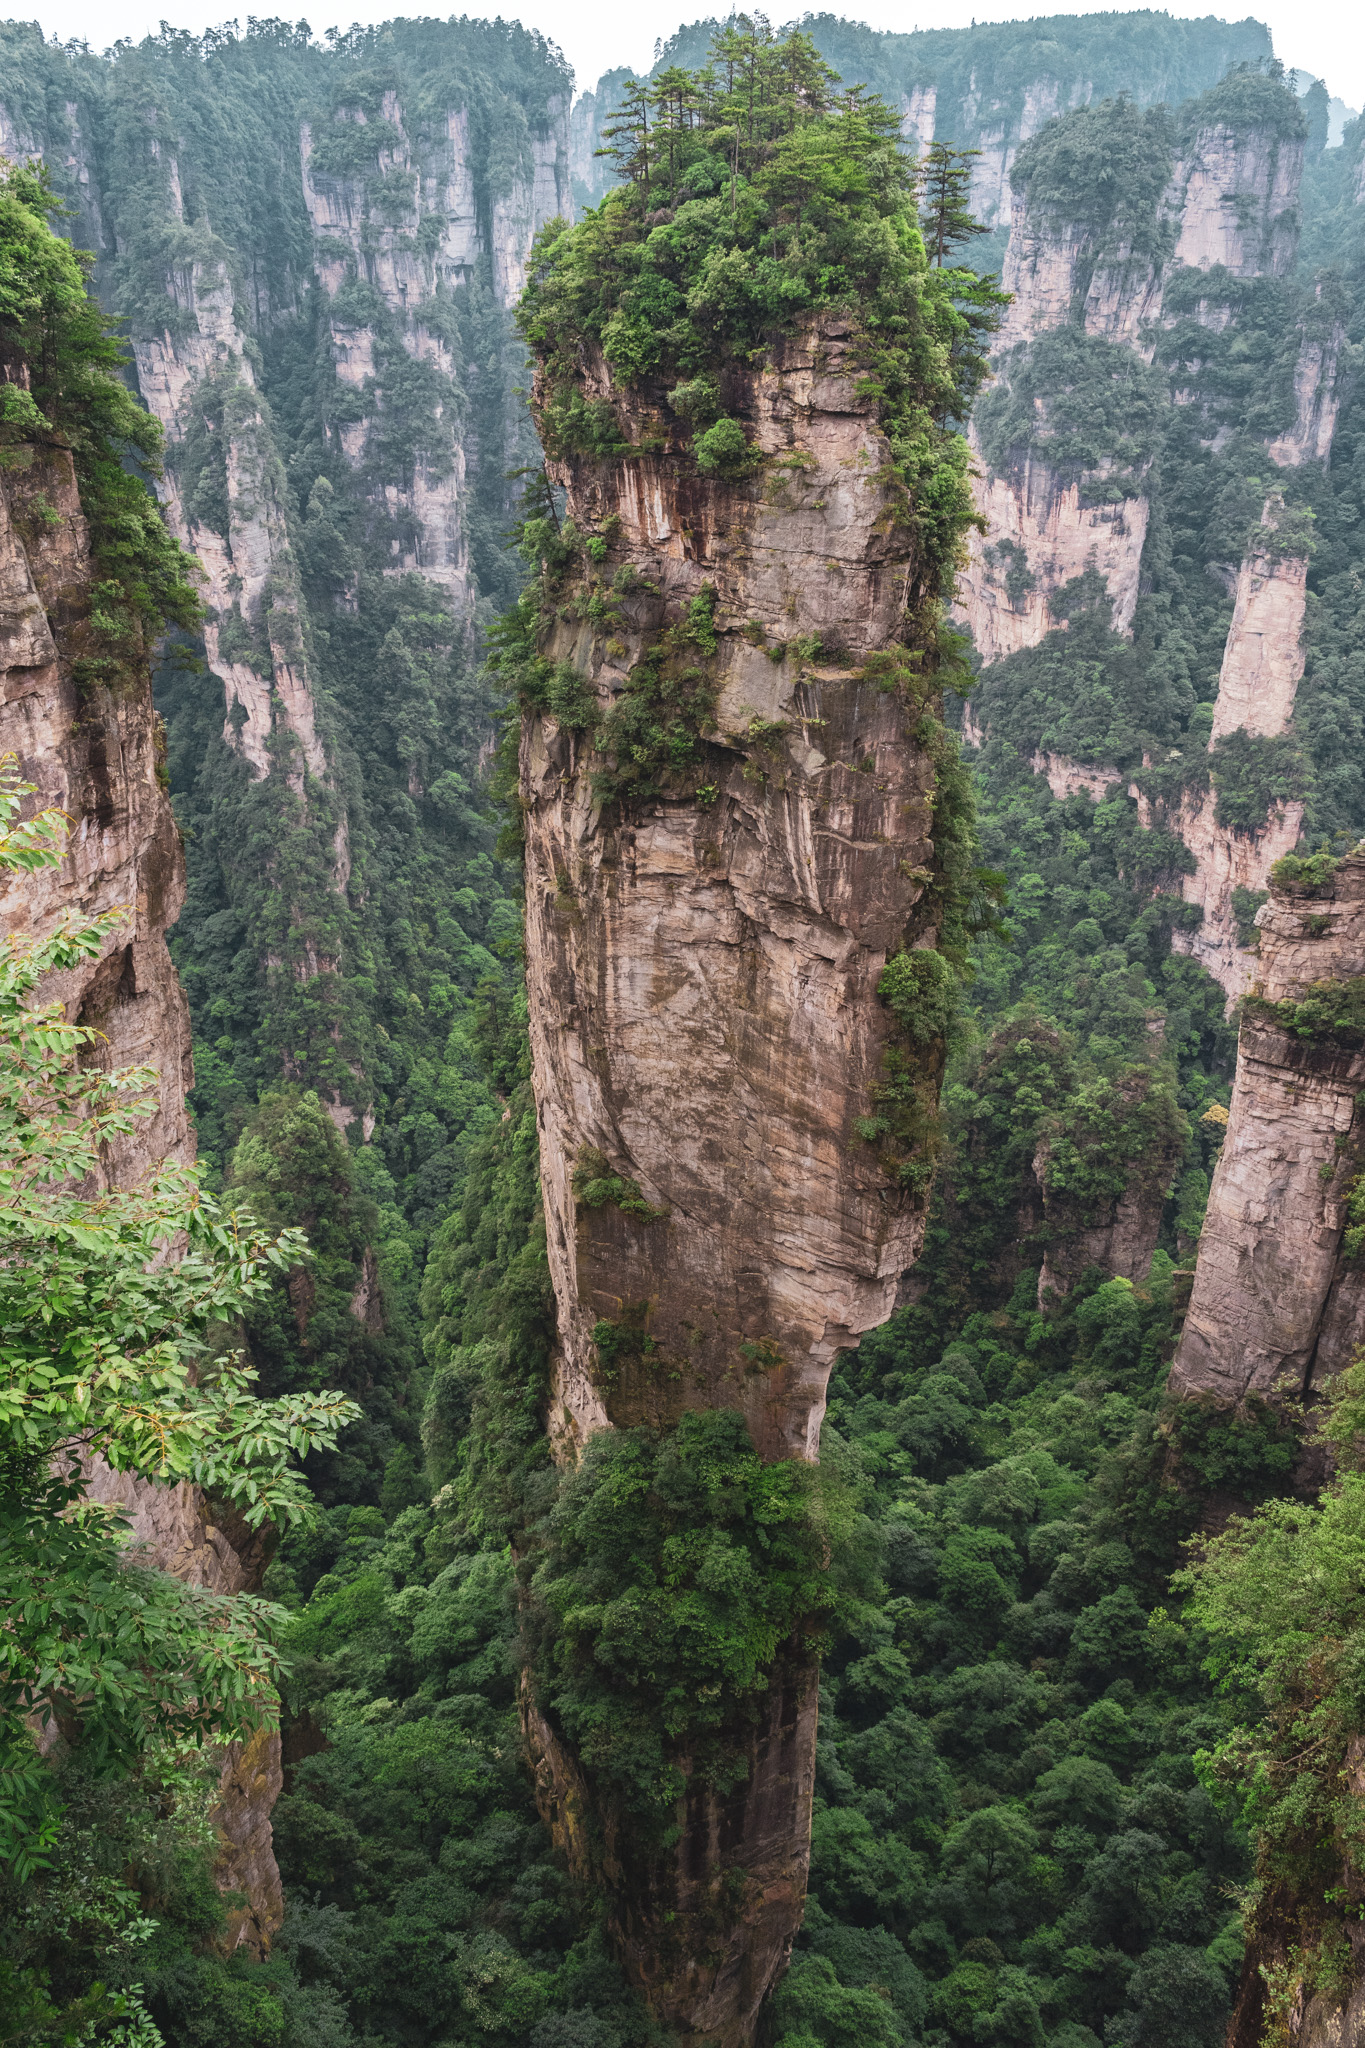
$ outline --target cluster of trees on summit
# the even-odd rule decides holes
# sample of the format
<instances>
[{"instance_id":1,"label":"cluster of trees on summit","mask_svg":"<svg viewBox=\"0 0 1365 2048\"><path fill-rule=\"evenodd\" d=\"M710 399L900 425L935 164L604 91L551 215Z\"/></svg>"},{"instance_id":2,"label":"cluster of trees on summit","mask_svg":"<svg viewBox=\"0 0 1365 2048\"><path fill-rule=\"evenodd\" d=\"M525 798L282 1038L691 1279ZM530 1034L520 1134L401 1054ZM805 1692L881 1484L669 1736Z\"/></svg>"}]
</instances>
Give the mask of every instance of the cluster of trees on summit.
<instances>
[{"instance_id":1,"label":"cluster of trees on summit","mask_svg":"<svg viewBox=\"0 0 1365 2048\"><path fill-rule=\"evenodd\" d=\"M520 958L519 872L479 765L492 714L535 655L504 470L533 451L510 397L518 348L482 274L451 324L472 392L480 601L471 638L430 583L375 568L354 483L334 449L320 305L276 325L261 353L317 658L370 893L333 933L374 1091L374 1142L337 1128L313 1072L289 1080L265 962L294 816L222 743L223 701L188 665L158 677L191 891L175 946L194 1015L200 1168L96 1199L82 1187L101 1140L147 1113L147 1075L108 1078L38 988L42 973L91 956L105 923L0 956L0 2042L187 2048L665 2048L605 1939L601 1901L571 1880L537 1818L517 1732L518 1671L531 1662L643 1826L658 1826L682 1734L724 1775L733 1726L793 1616L816 1617L824 1647L810 1897L794 1956L761 2021L767 2048L1219 2048L1242 1962L1246 1887L1339 1882L1341 1762L1360 1722L1364 1392L1353 1370L1320 1426L1339 1476L1318 1498L1295 1493L1304 1419L1171 1406L1164 1385L1236 1063L1221 989L1173 945L1185 851L1125 794L1055 800L1028 762L1038 746L1127 769L1203 745L1230 603L1209 566L1241 559L1304 280L1230 283L1228 327L1200 345L1198 407L1169 405L1192 342L1177 323L1166 360L1131 364L1115 418L1112 371L1075 328L985 386L998 279L972 264L969 134L912 164L886 102L835 74L887 83L848 23L780 37L739 18L626 90L606 137L619 182L579 224L541 239L522 322L542 356L566 349L548 432L610 456L618 424L574 402L568 345L587 335L623 381L654 378L690 425L697 464L742 488L752 454L721 406L713 366L822 306L855 305L868 320L899 480L941 565L962 527L967 409L1003 463L1048 400L1066 461L1148 479L1151 565L1132 638L1117 637L1093 575L1061 594L1055 633L989 671L976 697L990 740L970 765L975 867L1008 877L1008 909L969 934L943 1092L941 1161L913 1303L836 1364L822 1439L819 1528L794 1468L761 1466L734 1416L696 1417L670 1441L620 1430L566 1479L550 1466L540 1412L553 1334ZM136 679L160 633L195 634L194 579L147 491L159 437L123 382L122 351L37 175L10 169L0 185L0 470L70 445L107 601L91 691ZM1303 471L1315 620L1300 721L1288 749L1212 763L1232 824L1291 782L1329 854L1365 830L1359 539L1365 502L1365 398L1344 409L1330 471ZM278 1541L260 1599L215 1599L129 1565L113 1522L82 1507L71 1458L96 1452L130 1474L193 1482ZM273 1817L286 1920L268 1958L225 1953L211 1816L221 1740L281 1716L287 1779ZM1108 208L1098 234L1147 218L1180 116L1121 100L1045 126L1016 172L1052 205ZM294 33L268 24L228 43L145 45L136 83L290 114L332 90ZM1347 244L1346 151L1311 148L1303 257L1359 337L1360 255ZM1089 1266L1040 1301L1039 1267L1134 1189L1161 1216L1151 1272L1131 1282ZM1147 18L1153 101L1218 91L1301 118L1283 82L1259 72L1220 86L1178 22ZM63 820L25 809L13 766L0 787L0 861L14 895L64 850ZM459 47L460 84L487 115L550 59L515 32ZM413 78L425 24L359 35L336 105ZM222 424L211 405L174 459L180 487L216 504ZM5 30L36 101L54 87L29 39ZM241 236L301 233L287 217L257 222L234 173ZM131 318L151 273L130 241L120 285ZM1216 1541L1194 1543L1214 1495L1242 1513ZM676 1567L697 1529L724 1570ZM1041 71L1066 23L1028 25ZM533 555L555 513L542 496L525 515ZM1348 1960L1325 1941L1316 1982L1342 1983ZM945 106L967 44L939 48ZM506 612L496 671L481 659L495 607Z\"/></svg>"}]
</instances>

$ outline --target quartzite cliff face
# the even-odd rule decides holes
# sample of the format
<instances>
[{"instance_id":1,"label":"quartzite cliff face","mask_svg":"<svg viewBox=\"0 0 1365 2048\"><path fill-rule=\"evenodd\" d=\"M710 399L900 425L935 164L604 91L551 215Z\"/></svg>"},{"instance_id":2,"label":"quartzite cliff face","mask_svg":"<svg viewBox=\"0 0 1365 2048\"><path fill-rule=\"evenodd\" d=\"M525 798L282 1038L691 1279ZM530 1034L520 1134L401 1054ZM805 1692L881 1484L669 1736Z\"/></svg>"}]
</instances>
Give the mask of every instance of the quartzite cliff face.
<instances>
[{"instance_id":1,"label":"quartzite cliff face","mask_svg":"<svg viewBox=\"0 0 1365 2048\"><path fill-rule=\"evenodd\" d=\"M885 1318L923 1236L925 1203L894 1183L854 1125L872 1106L894 1021L876 991L888 954L905 943L933 944L933 760L913 734L920 714L862 673L868 656L901 640L915 549L879 477L888 455L872 401L858 396L847 328L829 319L724 392L766 459L759 477L739 485L701 476L666 408L633 405L631 439L654 438L656 451L607 462L574 458L552 465L579 534L611 536L599 586L623 590L613 622L594 624L561 598L542 651L572 665L607 712L648 650L702 612L712 623L687 650L715 690L703 764L639 807L600 802L593 785L603 757L548 714L528 715L520 749L526 840L527 975L548 1241L560 1323L549 1426L561 1459L596 1429L645 1421L668 1425L689 1407L740 1408L763 1457L815 1458L828 1374L836 1351ZM616 1923L628 1958L663 2018L709 2040L743 2042L798 1923L807 1860L815 1717L814 1666L796 1655L772 1686L746 1784L725 1801L705 1792L688 1801L677 1855L645 1868L613 1843ZM583 1795L571 1760L533 1709L528 1716L547 1812L570 1848ZM574 1176L587 1165L635 1181L654 1218L577 1200ZM603 1321L648 1333L654 1348L605 1371L592 1333ZM715 1924L716 1885L729 1873L744 1873L746 1906L734 1925ZM614 398L599 362L588 371L588 396ZM925 1087L935 1096L937 1052L924 1054Z\"/></svg>"},{"instance_id":2,"label":"quartzite cliff face","mask_svg":"<svg viewBox=\"0 0 1365 2048\"><path fill-rule=\"evenodd\" d=\"M110 1184L139 1180L166 1159L189 1159L194 1151L183 1097L191 1081L189 1019L164 938L184 899L184 868L179 839L160 777L159 737L149 689L79 688L72 673L88 632L93 574L72 460L64 448L34 450L28 466L10 468L0 479L0 750L16 754L23 778L37 786L39 805L55 805L73 821L67 854L61 866L0 886L0 915L9 934L44 936L67 911L85 918L123 907L128 917L110 933L97 960L53 979L48 998L65 1002L69 1017L104 1033L108 1065L154 1064L159 1074L156 1115L109 1149Z\"/></svg>"},{"instance_id":3,"label":"quartzite cliff face","mask_svg":"<svg viewBox=\"0 0 1365 2048\"><path fill-rule=\"evenodd\" d=\"M1234 1405L1247 1398L1301 1397L1350 1364L1365 1339L1365 1278L1344 1248L1348 1198L1361 1172L1365 1142L1360 1103L1365 1084L1365 1056L1356 1033L1300 1035L1254 1004L1244 1016L1227 1134L1210 1193L1189 1310L1170 1378L1173 1390ZM1342 860L1331 882L1319 887L1276 885L1258 916L1261 959L1256 994L1271 1004L1300 1001L1315 984L1348 982L1365 974L1365 854Z\"/></svg>"},{"instance_id":4,"label":"quartzite cliff face","mask_svg":"<svg viewBox=\"0 0 1365 2048\"><path fill-rule=\"evenodd\" d=\"M193 1079L188 1010L165 940L184 899L182 848L162 779L161 741L148 678L111 687L78 685L72 668L85 649L94 575L72 459L62 447L30 449L31 461L0 474L0 751L15 753L22 777L38 787L34 803L63 809L72 825L62 865L0 885L0 925L11 937L44 936L67 914L82 920L119 907L127 912L94 961L49 980L43 994L65 1004L68 1017L103 1033L101 1057L111 1069L148 1064L158 1072L155 1113L107 1148L108 1185L135 1186L168 1161L189 1161L195 1151L184 1099ZM147 1562L214 1591L258 1590L267 1552L237 1516L218 1514L199 1488L185 1484L167 1490L98 1465L89 1478L91 1496L127 1509L134 1541ZM279 1734L263 1732L228 1751L215 1819L224 1845L215 1871L222 1889L244 1899L229 1910L226 1942L261 1952L280 1925L284 1905L271 1846L270 1812L280 1785Z\"/></svg>"},{"instance_id":5,"label":"quartzite cliff face","mask_svg":"<svg viewBox=\"0 0 1365 2048\"><path fill-rule=\"evenodd\" d=\"M1216 452L1236 426L1219 413L1216 384L1204 390L1201 332L1218 337L1238 319L1238 280L1285 280L1294 267L1304 145L1287 92L1252 116L1216 92L1189 109L1162 172L1155 128L1147 135L1160 193L1146 218L1108 222L1077 192L1065 203L1045 188L1056 168L1021 165L1003 282L1015 295L999 339L1002 378L1020 375L1041 337L1065 328L1165 365L1175 329L1182 337L1171 358L1168 402L1187 413L1205 447ZM977 501L986 521L963 583L963 614L984 666L1036 644L1062 621L1049 609L1061 588L1089 567L1104 578L1115 632L1132 634L1140 590L1152 587L1147 482L1135 471L1123 500L1107 505L1103 470L1080 475L1048 465L1048 427L1042 422L1031 445L1014 450L998 475L982 457ZM1260 520L1246 536L1240 563L1226 565L1232 604L1208 748L1235 733L1270 739L1289 730L1304 665L1308 541L1286 527L1284 486L1269 489ZM1217 793L1195 776L1178 801L1154 808L1139 796L1142 823L1161 822L1183 840L1195 860L1180 889L1203 921L1173 934L1173 944L1209 969L1232 1002L1250 986L1258 969L1239 932L1234 891L1262 892L1271 867L1298 839L1304 810L1296 800L1273 802L1261 822L1234 826L1219 818ZM1328 460L1347 367L1343 322L1327 286L1298 309L1298 351L1286 424L1263 444L1270 473ZM1077 774L1123 782L1117 770L1046 757L1052 788L1077 786Z\"/></svg>"}]
</instances>

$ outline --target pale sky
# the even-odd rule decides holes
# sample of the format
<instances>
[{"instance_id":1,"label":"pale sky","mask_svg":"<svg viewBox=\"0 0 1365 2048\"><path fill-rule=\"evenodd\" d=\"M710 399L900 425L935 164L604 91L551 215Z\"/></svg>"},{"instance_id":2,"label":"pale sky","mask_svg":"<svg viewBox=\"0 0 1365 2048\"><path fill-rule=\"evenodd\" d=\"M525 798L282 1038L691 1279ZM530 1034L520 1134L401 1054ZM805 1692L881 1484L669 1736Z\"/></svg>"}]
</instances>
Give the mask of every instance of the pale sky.
<instances>
[{"instance_id":1,"label":"pale sky","mask_svg":"<svg viewBox=\"0 0 1365 2048\"><path fill-rule=\"evenodd\" d=\"M521 6L466 0L458 11L486 17L514 16L557 42L575 68L579 90L590 88L603 71L624 63L642 71L651 66L655 39L668 36L683 22L730 11L727 0L707 0L681 7L669 0L643 6L639 0L525 0ZM1291 68L1301 68L1325 79L1330 91L1357 109L1365 102L1365 7L1360 0L1268 0L1245 10L1270 26L1277 55ZM44 0L36 16L48 36L84 38L100 50L116 39L153 33L161 21L196 32L224 21L225 0ZM1027 9L1009 0L852 0L827 0L827 8L876 27L903 30L967 25L971 21L1002 21L1025 17ZM439 14L446 10L411 0L386 5L380 0L312 0L299 11L319 36L328 27L381 21L397 14ZM1211 7L1172 0L1168 11L1183 18L1208 14ZM262 16L274 11L296 19L297 0L277 0L277 10L255 0ZM780 0L770 0L766 10L776 23L789 17ZM1090 13L1100 8L1041 6L1036 12ZM1106 0L1106 12L1124 8L1124 0ZM1225 18L1244 19L1241 8L1231 7Z\"/></svg>"}]
</instances>

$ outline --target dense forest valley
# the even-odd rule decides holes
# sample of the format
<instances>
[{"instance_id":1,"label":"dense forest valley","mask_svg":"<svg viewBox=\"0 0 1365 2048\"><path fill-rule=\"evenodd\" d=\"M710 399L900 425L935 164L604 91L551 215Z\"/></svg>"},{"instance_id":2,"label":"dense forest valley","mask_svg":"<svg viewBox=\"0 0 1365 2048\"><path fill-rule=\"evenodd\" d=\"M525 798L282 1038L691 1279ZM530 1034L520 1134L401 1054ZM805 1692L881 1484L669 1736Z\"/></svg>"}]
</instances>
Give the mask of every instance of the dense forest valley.
<instances>
[{"instance_id":1,"label":"dense forest valley","mask_svg":"<svg viewBox=\"0 0 1365 2048\"><path fill-rule=\"evenodd\" d=\"M1134 12L891 35L834 18L706 20L580 95L557 49L513 22L410 20L323 36L273 21L92 51L0 23L0 1044L0 2043L198 2048L1347 2048L1365 2033L1365 743L1365 120L1277 60L1262 26Z\"/></svg>"}]
</instances>

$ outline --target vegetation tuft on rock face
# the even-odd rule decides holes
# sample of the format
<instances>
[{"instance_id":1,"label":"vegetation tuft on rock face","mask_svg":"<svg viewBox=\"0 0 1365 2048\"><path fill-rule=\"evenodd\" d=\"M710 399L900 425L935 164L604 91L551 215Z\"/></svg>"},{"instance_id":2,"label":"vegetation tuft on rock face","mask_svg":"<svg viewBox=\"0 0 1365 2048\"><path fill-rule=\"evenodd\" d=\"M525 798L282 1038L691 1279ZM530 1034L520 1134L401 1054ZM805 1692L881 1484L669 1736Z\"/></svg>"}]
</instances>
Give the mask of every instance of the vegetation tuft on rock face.
<instances>
[{"instance_id":1,"label":"vegetation tuft on rock face","mask_svg":"<svg viewBox=\"0 0 1365 2048\"><path fill-rule=\"evenodd\" d=\"M170 626L192 632L202 619L196 564L168 531L154 497L140 474L159 475L162 431L122 381L128 357L116 325L88 291L92 257L75 253L50 224L65 213L44 166L0 165L0 435L0 471L25 471L46 448L71 450L96 573L88 594L76 680L90 688L145 672L158 641Z\"/></svg>"},{"instance_id":2,"label":"vegetation tuft on rock face","mask_svg":"<svg viewBox=\"0 0 1365 2048\"><path fill-rule=\"evenodd\" d=\"M1000 299L992 281L947 262L953 244L977 231L960 204L962 179L950 152L926 191L928 235L921 232L919 170L904 149L893 109L861 88L843 89L807 34L792 29L782 38L743 22L718 31L703 69L667 69L647 87L634 85L607 136L622 181L578 224L551 223L537 240L518 319L550 392L542 424L549 453L592 447L603 426L590 424L575 390L586 348L598 348L620 385L665 388L670 409L693 430L699 467L720 471L744 462L741 423L726 416L717 378L728 366L761 363L775 338L822 312L849 314L865 359L866 389L877 397L898 472L945 568L970 509L948 422L964 414L985 373L984 343Z\"/></svg>"}]
</instances>

